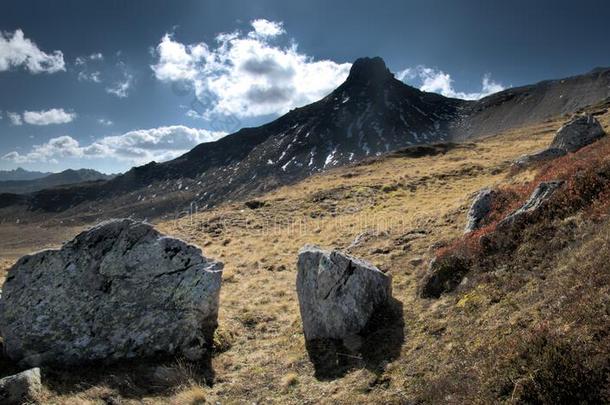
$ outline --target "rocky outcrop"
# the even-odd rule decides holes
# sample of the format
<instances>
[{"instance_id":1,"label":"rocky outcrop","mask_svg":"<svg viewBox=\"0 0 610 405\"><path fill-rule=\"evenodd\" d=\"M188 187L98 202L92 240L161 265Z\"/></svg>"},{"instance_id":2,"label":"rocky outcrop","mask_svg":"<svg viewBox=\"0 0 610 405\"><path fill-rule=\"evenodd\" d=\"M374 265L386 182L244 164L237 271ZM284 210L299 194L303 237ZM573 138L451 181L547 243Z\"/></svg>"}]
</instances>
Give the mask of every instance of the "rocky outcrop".
<instances>
[{"instance_id":1,"label":"rocky outcrop","mask_svg":"<svg viewBox=\"0 0 610 405\"><path fill-rule=\"evenodd\" d=\"M465 228L465 233L471 232L480 228L483 221L491 211L491 207L493 196L495 195L495 191L489 188L485 188L480 190L474 199L467 215L467 224Z\"/></svg>"},{"instance_id":2,"label":"rocky outcrop","mask_svg":"<svg viewBox=\"0 0 610 405\"><path fill-rule=\"evenodd\" d=\"M428 271L420 283L419 290L420 297L425 298L439 298L444 293L452 291L461 283L465 275L470 269L470 263L466 258L456 255L449 254L442 257L433 259L430 263Z\"/></svg>"},{"instance_id":3,"label":"rocky outcrop","mask_svg":"<svg viewBox=\"0 0 610 405\"><path fill-rule=\"evenodd\" d=\"M606 134L597 119L591 115L578 115L562 126L557 132L549 148L543 150L529 155L524 155L515 161L515 165L523 167L538 161L549 160L568 154L567 153L574 152L598 140Z\"/></svg>"},{"instance_id":4,"label":"rocky outcrop","mask_svg":"<svg viewBox=\"0 0 610 405\"><path fill-rule=\"evenodd\" d=\"M0 379L0 403L7 405L18 405L28 403L39 393L42 387L41 382L40 368L34 368L19 373L17 374Z\"/></svg>"},{"instance_id":5,"label":"rocky outcrop","mask_svg":"<svg viewBox=\"0 0 610 405\"><path fill-rule=\"evenodd\" d=\"M605 135L604 131L598 120L591 115L580 115L575 117L561 127L557 132L554 139L551 144L550 148L561 149L569 152L573 152L598 140Z\"/></svg>"},{"instance_id":6,"label":"rocky outcrop","mask_svg":"<svg viewBox=\"0 0 610 405\"><path fill-rule=\"evenodd\" d=\"M370 264L337 251L328 252L307 244L299 253L297 281L296 285L304 331L306 340L323 339L342 339L361 332L367 324L375 310L386 304L391 296L391 278Z\"/></svg>"},{"instance_id":7,"label":"rocky outcrop","mask_svg":"<svg viewBox=\"0 0 610 405\"><path fill-rule=\"evenodd\" d=\"M149 224L123 219L106 222L80 234L58 250L48 250L22 257L9 271L2 293L0 304L0 331L3 337L6 355L22 364L35 365L48 363L75 364L93 361L111 361L129 358L179 354L191 359L201 359L217 325L218 302L223 264L203 257L200 249L179 240L161 235Z\"/></svg>"},{"instance_id":8,"label":"rocky outcrop","mask_svg":"<svg viewBox=\"0 0 610 405\"><path fill-rule=\"evenodd\" d=\"M564 149L552 148L548 148L541 151L531 154L522 156L513 163L518 166L527 166L536 162L547 160L551 160L565 155L568 153Z\"/></svg>"},{"instance_id":9,"label":"rocky outcrop","mask_svg":"<svg viewBox=\"0 0 610 405\"><path fill-rule=\"evenodd\" d=\"M502 229L503 228L511 225L519 221L526 216L531 215L539 211L551 197L564 183L563 181L550 181L540 183L532 193L526 202L518 209L505 218L498 224L498 228Z\"/></svg>"}]
</instances>

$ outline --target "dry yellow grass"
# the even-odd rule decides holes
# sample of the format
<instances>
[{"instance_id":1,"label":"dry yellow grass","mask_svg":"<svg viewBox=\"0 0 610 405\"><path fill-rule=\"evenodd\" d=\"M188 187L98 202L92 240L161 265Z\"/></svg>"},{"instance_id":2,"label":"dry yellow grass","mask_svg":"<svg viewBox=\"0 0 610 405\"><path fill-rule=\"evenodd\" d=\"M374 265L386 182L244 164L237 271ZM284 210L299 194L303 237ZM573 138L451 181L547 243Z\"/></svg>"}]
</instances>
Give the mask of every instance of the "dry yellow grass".
<instances>
[{"instance_id":1,"label":"dry yellow grass","mask_svg":"<svg viewBox=\"0 0 610 405\"><path fill-rule=\"evenodd\" d=\"M491 298L484 286L461 297L445 296L437 300L422 300L416 296L416 286L424 270L425 264L415 264L415 258L430 259L430 245L455 238L462 233L466 211L472 194L481 188L507 181L525 181L529 174L524 173L515 178L508 178L510 162L515 158L546 146L562 121L554 120L539 125L513 131L452 150L443 155L417 158L392 157L334 170L314 176L295 185L283 187L260 198L268 204L254 211L239 203L227 204L177 220L156 224L160 231L201 246L206 255L225 262L217 340L222 349L211 361L216 378L213 385L204 387L196 383L187 384L177 393L147 394L123 397L124 403L197 403L201 401L228 403L399 403L414 399L430 401L428 383L460 365L460 359L488 344L485 339L472 333L471 327L482 333L496 328L498 323L517 324L524 313L511 313L508 306L488 307ZM377 372L362 368L334 380L321 381L316 378L304 344L295 289L295 264L298 251L305 243L316 244L326 248L347 248L356 237L368 231L372 236L350 250L352 254L370 261L393 276L393 296L403 304L405 338L399 357ZM47 397L48 403L67 403L78 398L94 401L96 394L90 390ZM15 251L3 244L0 248L5 266ZM65 233L76 233L76 229L64 229ZM58 242L58 238L48 238L49 243ZM528 304L514 302L515 307ZM450 396L444 402L455 402ZM5 234L16 230L4 229Z\"/></svg>"}]
</instances>

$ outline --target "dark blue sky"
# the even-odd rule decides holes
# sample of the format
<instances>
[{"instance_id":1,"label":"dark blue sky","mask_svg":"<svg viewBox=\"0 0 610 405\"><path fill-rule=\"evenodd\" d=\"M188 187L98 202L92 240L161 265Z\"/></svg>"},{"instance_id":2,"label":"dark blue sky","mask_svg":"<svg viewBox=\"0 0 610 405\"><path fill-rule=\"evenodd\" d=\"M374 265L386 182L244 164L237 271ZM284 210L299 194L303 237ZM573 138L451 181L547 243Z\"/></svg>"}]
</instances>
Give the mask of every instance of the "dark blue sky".
<instances>
[{"instance_id":1,"label":"dark blue sky","mask_svg":"<svg viewBox=\"0 0 610 405\"><path fill-rule=\"evenodd\" d=\"M599 1L364 1L153 1L17 0L3 2L0 11L0 89L0 170L21 167L56 171L71 167L91 167L108 172L126 170L130 165L173 157L201 141L212 139L243 126L260 125L293 107L319 98L343 79L350 63L359 56L382 56L392 71L401 73L404 81L429 91L472 98L506 87L587 72L596 66L610 66L610 3ZM46 65L59 50L64 64ZM46 71L36 71L36 58L44 58ZM224 49L215 37L222 33L236 35L224 38ZM16 30L23 31L23 40L16 40ZM487 77L489 86L482 88L482 78Z\"/></svg>"}]
</instances>

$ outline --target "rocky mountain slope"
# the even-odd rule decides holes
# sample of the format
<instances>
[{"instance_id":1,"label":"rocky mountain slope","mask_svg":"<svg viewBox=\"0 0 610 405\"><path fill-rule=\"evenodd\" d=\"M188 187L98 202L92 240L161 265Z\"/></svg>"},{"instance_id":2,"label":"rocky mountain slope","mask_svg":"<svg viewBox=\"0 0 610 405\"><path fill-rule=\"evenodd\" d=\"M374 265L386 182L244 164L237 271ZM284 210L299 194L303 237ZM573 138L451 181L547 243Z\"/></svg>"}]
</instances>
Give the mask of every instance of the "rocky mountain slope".
<instances>
[{"instance_id":1,"label":"rocky mountain slope","mask_svg":"<svg viewBox=\"0 0 610 405\"><path fill-rule=\"evenodd\" d=\"M141 217L159 215L188 205L202 208L255 193L260 193L300 180L318 172L389 152L404 147L487 136L506 130L572 112L610 97L610 70L597 70L588 74L504 91L475 102L448 98L437 94L422 92L395 79L381 58L362 58L355 62L346 81L322 100L292 111L270 123L256 128L245 128L214 142L201 144L177 159L162 163L153 162L133 169L103 184L89 184L55 190L43 190L32 194L25 199L5 196L5 200L26 203L31 211L60 212L76 207L101 207L106 202L132 208L130 213ZM149 209L142 211L144 201Z\"/></svg>"},{"instance_id":2,"label":"rocky mountain slope","mask_svg":"<svg viewBox=\"0 0 610 405\"><path fill-rule=\"evenodd\" d=\"M44 189L86 182L92 182L102 180L108 180L114 177L89 169L83 169L75 170L69 169L61 172L49 174L43 177L26 180L14 180L0 181L0 193L9 193L18 194L29 193Z\"/></svg>"}]
</instances>

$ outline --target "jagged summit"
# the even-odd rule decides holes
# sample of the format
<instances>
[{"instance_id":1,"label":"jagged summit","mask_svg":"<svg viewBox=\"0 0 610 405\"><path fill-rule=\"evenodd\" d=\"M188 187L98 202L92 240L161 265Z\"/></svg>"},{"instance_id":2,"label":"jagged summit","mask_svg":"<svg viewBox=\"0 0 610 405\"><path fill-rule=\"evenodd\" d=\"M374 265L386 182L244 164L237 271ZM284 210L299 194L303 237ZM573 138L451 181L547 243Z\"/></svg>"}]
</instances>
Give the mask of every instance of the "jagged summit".
<instances>
[{"instance_id":1,"label":"jagged summit","mask_svg":"<svg viewBox=\"0 0 610 405\"><path fill-rule=\"evenodd\" d=\"M380 57L375 57L371 58L367 57L358 58L353 64L346 82L382 82L386 80L394 78L394 76L386 66L384 60Z\"/></svg>"}]
</instances>

